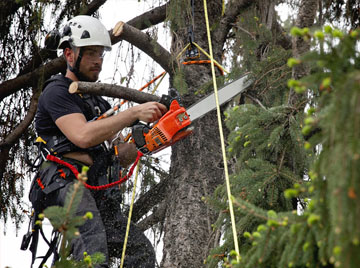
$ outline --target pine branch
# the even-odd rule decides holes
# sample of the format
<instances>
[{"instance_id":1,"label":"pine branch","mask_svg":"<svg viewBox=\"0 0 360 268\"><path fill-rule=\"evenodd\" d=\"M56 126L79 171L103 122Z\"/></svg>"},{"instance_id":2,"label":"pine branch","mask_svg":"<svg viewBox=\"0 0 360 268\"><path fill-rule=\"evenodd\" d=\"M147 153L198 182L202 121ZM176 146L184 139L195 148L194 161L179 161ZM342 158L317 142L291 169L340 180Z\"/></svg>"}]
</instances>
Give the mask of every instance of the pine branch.
<instances>
[{"instance_id":1,"label":"pine branch","mask_svg":"<svg viewBox=\"0 0 360 268\"><path fill-rule=\"evenodd\" d=\"M244 96L251 99L253 101L259 104L259 105L262 109L267 110L267 109L260 101L260 100L246 93L243 93Z\"/></svg>"},{"instance_id":2,"label":"pine branch","mask_svg":"<svg viewBox=\"0 0 360 268\"><path fill-rule=\"evenodd\" d=\"M39 89L37 92L34 92L33 96L32 96L29 109L24 119L1 143L0 141L0 147L1 151L4 147L9 147L16 143L23 133L28 127L31 123L35 116L38 101L40 93Z\"/></svg>"}]
</instances>

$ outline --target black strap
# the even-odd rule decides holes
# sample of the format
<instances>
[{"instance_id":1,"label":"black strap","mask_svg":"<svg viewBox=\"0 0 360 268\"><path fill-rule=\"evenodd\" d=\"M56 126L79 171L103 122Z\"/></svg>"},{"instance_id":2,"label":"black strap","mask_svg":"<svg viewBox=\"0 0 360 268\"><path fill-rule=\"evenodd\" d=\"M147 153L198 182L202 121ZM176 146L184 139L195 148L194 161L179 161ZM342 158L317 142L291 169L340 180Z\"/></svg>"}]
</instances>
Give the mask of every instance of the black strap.
<instances>
[{"instance_id":1,"label":"black strap","mask_svg":"<svg viewBox=\"0 0 360 268\"><path fill-rule=\"evenodd\" d=\"M47 241L45 236L42 231L42 235L44 239L48 243L49 247L48 251L47 252L44 256L38 257L36 258L41 258L43 259L40 265L39 264L39 268L43 268L43 266L51 255L54 254L54 259L55 261L59 259L59 255L57 252L57 243L59 236L59 232L57 231L53 231L52 234L53 238L52 238L50 243Z\"/></svg>"},{"instance_id":2,"label":"black strap","mask_svg":"<svg viewBox=\"0 0 360 268\"><path fill-rule=\"evenodd\" d=\"M30 250L32 254L32 258L31 267L32 268L36 258L37 249L39 236L39 227L36 226L34 229L34 231L32 233L32 241L29 250Z\"/></svg>"}]
</instances>

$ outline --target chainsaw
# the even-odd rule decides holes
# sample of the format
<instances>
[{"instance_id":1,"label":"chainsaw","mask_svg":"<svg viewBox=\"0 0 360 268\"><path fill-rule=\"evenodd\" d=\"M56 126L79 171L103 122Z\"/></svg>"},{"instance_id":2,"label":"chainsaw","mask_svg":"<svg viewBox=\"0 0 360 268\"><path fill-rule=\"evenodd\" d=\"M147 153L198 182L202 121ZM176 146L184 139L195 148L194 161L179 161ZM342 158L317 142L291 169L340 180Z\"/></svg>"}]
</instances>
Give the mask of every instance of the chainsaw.
<instances>
[{"instance_id":1,"label":"chainsaw","mask_svg":"<svg viewBox=\"0 0 360 268\"><path fill-rule=\"evenodd\" d=\"M160 151L172 145L178 141L190 135L194 128L192 124L195 120L201 118L202 116L216 108L215 94L213 93L205 97L186 110L183 106L180 97L176 90L171 88L167 96L163 94L159 102L167 106L168 110L157 122L151 125L139 122L133 126L131 134L133 142L135 143L138 150L144 154L149 155ZM242 92L252 83L247 76L244 76L222 87L218 92L219 105L223 104Z\"/></svg>"}]
</instances>

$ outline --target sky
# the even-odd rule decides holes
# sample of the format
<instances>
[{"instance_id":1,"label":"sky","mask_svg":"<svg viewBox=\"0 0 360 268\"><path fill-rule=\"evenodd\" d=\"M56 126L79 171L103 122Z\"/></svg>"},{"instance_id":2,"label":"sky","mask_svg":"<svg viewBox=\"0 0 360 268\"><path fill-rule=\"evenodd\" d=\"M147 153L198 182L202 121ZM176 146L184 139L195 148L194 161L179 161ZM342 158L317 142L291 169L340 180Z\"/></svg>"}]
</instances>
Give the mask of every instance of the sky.
<instances>
[{"instance_id":1,"label":"sky","mask_svg":"<svg viewBox=\"0 0 360 268\"><path fill-rule=\"evenodd\" d=\"M0 268L4 268L8 267L15 268L19 268L30 267L31 261L31 253L29 250L25 251L20 250L21 241L23 236L27 231L28 225L28 219L22 225L17 234L16 233L15 225L9 221L6 228L6 234L4 234L4 229L3 222L0 222ZM145 1L131 0L109 0L99 9L102 22L108 30L112 29L118 21L127 21L141 14L150 9L150 6ZM126 74L126 70L127 66L116 60L117 55L119 54L118 45L112 47L112 51L107 53L104 60L103 69L100 78L101 82L108 83L115 83L120 85L120 76L119 72L115 77L115 81L113 81L113 76L115 68L125 68L122 74ZM136 73L137 77L145 77L147 73L144 67L152 64L150 59L145 58L136 64ZM130 87L135 88L139 88L144 85L147 81L143 79L135 79ZM39 243L38 255L43 255L47 250L45 243ZM44 230L49 238L52 229L49 222L44 222ZM166 76L159 88L165 94L168 84L168 80ZM24 202L28 203L28 184L24 193ZM155 76L159 74L163 71L160 67L156 67ZM168 47L165 38L162 44L164 47ZM40 262L35 262L38 266Z\"/></svg>"}]
</instances>

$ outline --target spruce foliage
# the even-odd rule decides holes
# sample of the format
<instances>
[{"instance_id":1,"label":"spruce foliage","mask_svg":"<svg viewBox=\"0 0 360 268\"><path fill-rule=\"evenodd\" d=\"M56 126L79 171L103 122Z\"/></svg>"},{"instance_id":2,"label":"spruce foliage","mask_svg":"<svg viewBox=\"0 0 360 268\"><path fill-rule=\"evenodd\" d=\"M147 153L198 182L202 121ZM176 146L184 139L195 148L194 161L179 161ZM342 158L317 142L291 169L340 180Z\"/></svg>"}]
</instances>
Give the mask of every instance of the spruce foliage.
<instances>
[{"instance_id":1,"label":"spruce foliage","mask_svg":"<svg viewBox=\"0 0 360 268\"><path fill-rule=\"evenodd\" d=\"M43 213L38 217L42 220L45 217L49 219L54 229L61 234L61 242L58 248L60 259L55 264L54 268L70 268L74 267L85 268L94 267L94 265L103 263L105 260L105 256L101 253L97 252L89 256L85 251L83 260L77 261L69 257L71 253L71 244L72 240L77 238L79 235L78 227L86 223L87 220L92 220L93 216L91 212L87 212L85 215L77 216L76 213L77 208L82 198L84 187L81 181L86 181L87 177L86 175L87 169L83 168L82 174L79 174L79 181L70 186L66 196L65 202L63 207L57 206L52 206L45 209ZM40 220L36 223L41 225Z\"/></svg>"},{"instance_id":2,"label":"spruce foliage","mask_svg":"<svg viewBox=\"0 0 360 268\"><path fill-rule=\"evenodd\" d=\"M299 80L289 80L288 85L301 95L296 107L305 107L302 102L306 99L306 108L302 110L276 102L268 108L253 104L245 104L233 107L227 113L227 126L231 131L228 142L228 153L236 162L234 172L231 176L231 189L234 200L237 232L240 246L240 262L236 262L225 188L222 186L217 189L215 199L221 201L209 200L222 213L215 226L223 230L223 242L208 258L209 267L216 267L219 263L227 267L356 267L360 261L360 222L359 183L360 172L359 157L360 147L360 89L359 54L358 50L360 31L352 31L348 35L327 25L323 30L311 32L307 29L293 29L292 34L306 37L313 46L312 52L299 59L288 59L288 66L293 67L299 64L307 64L311 69L311 74Z\"/></svg>"}]
</instances>

